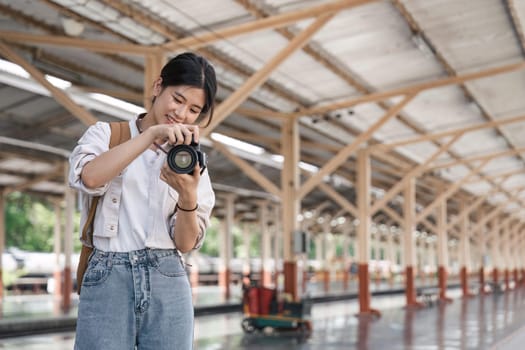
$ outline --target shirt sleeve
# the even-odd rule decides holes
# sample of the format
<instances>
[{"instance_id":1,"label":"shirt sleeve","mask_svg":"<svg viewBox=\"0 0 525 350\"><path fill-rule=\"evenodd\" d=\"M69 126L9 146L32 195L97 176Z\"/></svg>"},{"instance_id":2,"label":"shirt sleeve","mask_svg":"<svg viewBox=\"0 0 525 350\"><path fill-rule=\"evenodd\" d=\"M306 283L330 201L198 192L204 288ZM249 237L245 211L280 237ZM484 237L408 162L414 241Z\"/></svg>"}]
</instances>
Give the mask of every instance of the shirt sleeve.
<instances>
[{"instance_id":1,"label":"shirt sleeve","mask_svg":"<svg viewBox=\"0 0 525 350\"><path fill-rule=\"evenodd\" d=\"M109 184L105 184L97 188L89 188L82 182L81 175L83 168L87 163L108 150L111 131L108 123L102 122L97 122L97 123L89 127L80 139L71 154L69 160L70 167L69 174L69 185L73 188L89 195L96 196L102 195L107 191Z\"/></svg>"},{"instance_id":2,"label":"shirt sleeve","mask_svg":"<svg viewBox=\"0 0 525 350\"><path fill-rule=\"evenodd\" d=\"M198 203L197 216L199 231L195 245L193 249L196 250L202 247L205 238L206 230L210 223L210 218L215 202L215 197L207 169L206 168L200 179L197 193ZM177 213L176 211L170 220L171 237L174 237L174 229Z\"/></svg>"}]
</instances>

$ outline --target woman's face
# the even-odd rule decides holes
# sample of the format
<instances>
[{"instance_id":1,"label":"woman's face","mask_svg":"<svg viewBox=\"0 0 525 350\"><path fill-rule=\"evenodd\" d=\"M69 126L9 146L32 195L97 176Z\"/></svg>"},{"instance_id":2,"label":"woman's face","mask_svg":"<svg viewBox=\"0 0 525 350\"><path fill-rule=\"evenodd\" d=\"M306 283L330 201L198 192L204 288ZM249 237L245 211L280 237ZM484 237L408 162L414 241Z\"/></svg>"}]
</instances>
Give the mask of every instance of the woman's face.
<instances>
[{"instance_id":1,"label":"woman's face","mask_svg":"<svg viewBox=\"0 0 525 350\"><path fill-rule=\"evenodd\" d=\"M154 91L156 98L152 106L153 115L157 124L171 124L176 123L189 124L193 124L199 116L205 103L205 94L203 89L190 86L181 85L177 86L168 86L163 89L160 83L155 85Z\"/></svg>"}]
</instances>

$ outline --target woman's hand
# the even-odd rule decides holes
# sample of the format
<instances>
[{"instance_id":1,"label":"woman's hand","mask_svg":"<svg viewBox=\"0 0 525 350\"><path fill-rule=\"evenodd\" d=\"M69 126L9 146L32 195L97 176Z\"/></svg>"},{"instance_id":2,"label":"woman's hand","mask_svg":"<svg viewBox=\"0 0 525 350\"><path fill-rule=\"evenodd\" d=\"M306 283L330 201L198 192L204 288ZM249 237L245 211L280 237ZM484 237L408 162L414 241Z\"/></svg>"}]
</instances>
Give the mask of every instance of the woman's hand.
<instances>
[{"instance_id":1,"label":"woman's hand","mask_svg":"<svg viewBox=\"0 0 525 350\"><path fill-rule=\"evenodd\" d=\"M152 138L153 142L160 144L168 143L172 145L180 144L184 144L189 145L193 141L197 143L199 142L199 128L197 125L177 124L158 124L150 127L146 129L145 133L149 133L150 137Z\"/></svg>"},{"instance_id":2,"label":"woman's hand","mask_svg":"<svg viewBox=\"0 0 525 350\"><path fill-rule=\"evenodd\" d=\"M200 167L197 163L192 174L179 174L175 172L168 166L166 161L161 168L160 179L165 182L171 187L176 190L179 196L179 200L178 201L180 205L185 208L195 208L197 201L197 189L200 178Z\"/></svg>"}]
</instances>

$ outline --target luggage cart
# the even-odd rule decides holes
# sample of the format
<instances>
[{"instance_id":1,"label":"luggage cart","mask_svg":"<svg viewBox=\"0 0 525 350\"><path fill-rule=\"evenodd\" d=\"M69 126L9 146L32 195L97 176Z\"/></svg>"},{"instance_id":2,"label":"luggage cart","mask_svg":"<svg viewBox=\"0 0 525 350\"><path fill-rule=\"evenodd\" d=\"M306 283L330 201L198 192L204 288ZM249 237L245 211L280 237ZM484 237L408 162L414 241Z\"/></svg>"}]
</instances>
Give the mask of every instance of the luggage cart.
<instances>
[{"instance_id":1,"label":"luggage cart","mask_svg":"<svg viewBox=\"0 0 525 350\"><path fill-rule=\"evenodd\" d=\"M293 331L308 335L312 332L312 327L310 319L312 300L306 299L296 302L282 301L278 301L277 296L277 291L274 289L262 287L251 286L244 289L243 296L243 309L244 317L241 324L242 328L245 333L252 333L258 331L286 331Z\"/></svg>"}]
</instances>

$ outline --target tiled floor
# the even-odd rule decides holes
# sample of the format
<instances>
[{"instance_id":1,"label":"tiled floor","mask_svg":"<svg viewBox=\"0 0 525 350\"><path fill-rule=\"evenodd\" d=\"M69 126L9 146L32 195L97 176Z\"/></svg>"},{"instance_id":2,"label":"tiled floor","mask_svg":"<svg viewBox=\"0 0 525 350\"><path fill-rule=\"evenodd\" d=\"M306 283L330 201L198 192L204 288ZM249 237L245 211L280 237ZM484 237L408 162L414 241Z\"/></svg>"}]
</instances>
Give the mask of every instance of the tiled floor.
<instances>
[{"instance_id":1,"label":"tiled floor","mask_svg":"<svg viewBox=\"0 0 525 350\"><path fill-rule=\"evenodd\" d=\"M403 308L404 296L372 297L372 306L381 310L382 315L378 320L355 316L358 310L358 303L354 300L348 301L314 304L312 311L313 333L307 338L292 334L243 334L240 325L242 314L230 314L203 316L196 318L195 340L195 349L200 350L270 349L274 350L311 349L329 350L334 349L387 349L391 350L476 349L523 349L525 338L525 287L501 294L478 296L464 300L460 298L458 289L450 293L453 298L453 303L441 304L418 310L407 310ZM13 350L59 350L72 349L74 335L70 333L59 335L35 336L0 340L0 349Z\"/></svg>"}]
</instances>

